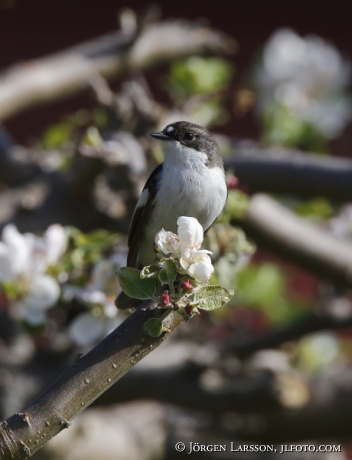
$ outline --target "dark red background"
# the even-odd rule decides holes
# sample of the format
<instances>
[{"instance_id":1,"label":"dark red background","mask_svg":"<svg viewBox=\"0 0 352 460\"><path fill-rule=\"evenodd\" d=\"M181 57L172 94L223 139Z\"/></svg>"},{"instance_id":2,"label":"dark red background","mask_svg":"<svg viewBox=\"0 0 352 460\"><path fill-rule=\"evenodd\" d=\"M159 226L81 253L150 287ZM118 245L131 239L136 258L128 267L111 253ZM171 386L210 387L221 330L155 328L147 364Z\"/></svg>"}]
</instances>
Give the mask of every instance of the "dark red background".
<instances>
[{"instance_id":1,"label":"dark red background","mask_svg":"<svg viewBox=\"0 0 352 460\"><path fill-rule=\"evenodd\" d=\"M272 32L279 27L289 26L301 34L315 33L330 40L348 56L352 56L352 34L351 30L352 4L351 0L296 0L292 2L281 0L208 1L195 1L180 0L169 2L159 3L165 17L183 17L188 19L207 18L213 26L226 32L238 40L241 49L234 59L237 70L238 81L244 78L256 52ZM115 0L18 0L13 8L0 10L0 70L19 61L39 57L62 49L73 44L114 30L117 25L117 12L126 5L140 12L148 6L150 2L131 0L127 2L119 2ZM36 135L47 125L59 119L60 115L88 104L87 99L81 96L70 101L61 102L27 112L7 121L6 125L17 140L24 142ZM255 136L255 126L247 119L237 122L237 136Z\"/></svg>"}]
</instances>

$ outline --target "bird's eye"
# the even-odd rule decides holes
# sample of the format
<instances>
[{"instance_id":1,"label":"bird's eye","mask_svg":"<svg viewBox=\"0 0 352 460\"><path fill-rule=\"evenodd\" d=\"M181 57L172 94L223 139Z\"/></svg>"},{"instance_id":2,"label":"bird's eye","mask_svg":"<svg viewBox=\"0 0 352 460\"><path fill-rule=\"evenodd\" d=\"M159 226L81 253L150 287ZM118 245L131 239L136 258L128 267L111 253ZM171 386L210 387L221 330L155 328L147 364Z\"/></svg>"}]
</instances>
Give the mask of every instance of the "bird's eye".
<instances>
[{"instance_id":1,"label":"bird's eye","mask_svg":"<svg viewBox=\"0 0 352 460\"><path fill-rule=\"evenodd\" d=\"M184 140L187 141L191 141L193 138L194 137L192 133L188 132L187 131L184 135Z\"/></svg>"}]
</instances>

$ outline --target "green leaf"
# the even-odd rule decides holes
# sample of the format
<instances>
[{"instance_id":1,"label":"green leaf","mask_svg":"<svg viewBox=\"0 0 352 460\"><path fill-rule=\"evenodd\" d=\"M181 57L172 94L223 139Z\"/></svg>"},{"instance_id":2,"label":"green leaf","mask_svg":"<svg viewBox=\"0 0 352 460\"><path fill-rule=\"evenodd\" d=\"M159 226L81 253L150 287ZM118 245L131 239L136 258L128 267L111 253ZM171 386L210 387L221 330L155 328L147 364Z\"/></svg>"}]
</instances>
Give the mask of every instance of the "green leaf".
<instances>
[{"instance_id":1,"label":"green leaf","mask_svg":"<svg viewBox=\"0 0 352 460\"><path fill-rule=\"evenodd\" d=\"M302 306L296 301L287 297L287 281L286 272L283 268L272 263L252 263L247 266L237 274L236 296L236 303L261 310L273 323L278 324L288 322L299 315L303 313Z\"/></svg>"},{"instance_id":2,"label":"green leaf","mask_svg":"<svg viewBox=\"0 0 352 460\"><path fill-rule=\"evenodd\" d=\"M233 295L234 291L229 290L219 285L214 285L212 286L206 286L200 289L195 293L194 298L194 303L196 303L198 308L206 310L213 310L221 307L225 305L230 299Z\"/></svg>"},{"instance_id":3,"label":"green leaf","mask_svg":"<svg viewBox=\"0 0 352 460\"><path fill-rule=\"evenodd\" d=\"M18 295L19 294L18 290L19 292L18 286L16 286L16 283L10 282L3 282L0 286L0 292L1 292L3 288L4 293L5 291L6 296L10 301L14 301Z\"/></svg>"},{"instance_id":4,"label":"green leaf","mask_svg":"<svg viewBox=\"0 0 352 460\"><path fill-rule=\"evenodd\" d=\"M238 219L244 216L248 209L249 203L249 199L247 195L243 192L239 190L229 190L227 202L221 219L223 223L229 223L232 219L236 218Z\"/></svg>"},{"instance_id":5,"label":"green leaf","mask_svg":"<svg viewBox=\"0 0 352 460\"><path fill-rule=\"evenodd\" d=\"M50 126L44 133L42 137L43 146L47 149L54 149L62 147L64 143L68 141L72 133L72 126L65 122L62 122L57 124Z\"/></svg>"},{"instance_id":6,"label":"green leaf","mask_svg":"<svg viewBox=\"0 0 352 460\"><path fill-rule=\"evenodd\" d=\"M156 287L156 280L152 278L145 278L143 280L140 276L140 271L134 268L128 267L122 267L117 273L118 279L121 287L128 296L138 299L142 300L154 298L153 297Z\"/></svg>"},{"instance_id":7,"label":"green leaf","mask_svg":"<svg viewBox=\"0 0 352 460\"><path fill-rule=\"evenodd\" d=\"M182 91L187 97L193 94L206 93L211 93L222 89L228 85L232 75L232 67L228 62L221 58L205 58L196 56L183 60L174 62L171 67L170 82L174 90Z\"/></svg>"},{"instance_id":8,"label":"green leaf","mask_svg":"<svg viewBox=\"0 0 352 460\"><path fill-rule=\"evenodd\" d=\"M330 219L334 213L334 209L330 202L326 198L322 197L317 197L307 201L300 201L294 205L293 210L298 214L303 217L311 220L321 222Z\"/></svg>"},{"instance_id":9,"label":"green leaf","mask_svg":"<svg viewBox=\"0 0 352 460\"><path fill-rule=\"evenodd\" d=\"M265 110L262 114L263 122L263 139L266 144L277 146L297 147L305 151L311 151L315 152L328 153L328 147L326 138L320 128L314 123L305 120L300 117L286 105L281 103L277 103L270 108Z\"/></svg>"},{"instance_id":10,"label":"green leaf","mask_svg":"<svg viewBox=\"0 0 352 460\"><path fill-rule=\"evenodd\" d=\"M142 279L147 278L157 278L159 273L160 269L161 268L156 265L150 265L143 268L140 273L140 276Z\"/></svg>"},{"instance_id":11,"label":"green leaf","mask_svg":"<svg viewBox=\"0 0 352 460\"><path fill-rule=\"evenodd\" d=\"M159 279L162 284L168 284L170 289L176 279L177 275L175 264L171 259L167 259L164 263L163 261L163 267L159 274Z\"/></svg>"},{"instance_id":12,"label":"green leaf","mask_svg":"<svg viewBox=\"0 0 352 460\"><path fill-rule=\"evenodd\" d=\"M161 335L163 331L163 328L162 319L152 318L148 320L144 323L143 329L144 327L144 332L152 337L157 337Z\"/></svg>"}]
</instances>

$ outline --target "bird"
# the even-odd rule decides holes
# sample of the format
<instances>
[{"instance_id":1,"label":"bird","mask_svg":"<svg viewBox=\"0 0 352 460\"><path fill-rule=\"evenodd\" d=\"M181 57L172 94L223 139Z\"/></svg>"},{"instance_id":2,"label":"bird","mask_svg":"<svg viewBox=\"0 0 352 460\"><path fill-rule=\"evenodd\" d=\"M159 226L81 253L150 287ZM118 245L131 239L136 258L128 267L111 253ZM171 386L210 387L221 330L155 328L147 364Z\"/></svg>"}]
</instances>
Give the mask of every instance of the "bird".
<instances>
[{"instance_id":1,"label":"bird","mask_svg":"<svg viewBox=\"0 0 352 460\"><path fill-rule=\"evenodd\" d=\"M145 185L133 213L128 240L128 246L127 267L132 267L140 269L152 263L155 258L154 244L155 236L162 228L177 234L177 221L180 216L186 216L196 218L206 232L221 213L225 205L228 193L223 163L218 144L214 137L206 128L188 121L178 121L167 125L161 132L152 133L149 135L163 143L164 161L152 172ZM122 292L117 298L115 302L118 308L130 308L130 298Z\"/></svg>"}]
</instances>

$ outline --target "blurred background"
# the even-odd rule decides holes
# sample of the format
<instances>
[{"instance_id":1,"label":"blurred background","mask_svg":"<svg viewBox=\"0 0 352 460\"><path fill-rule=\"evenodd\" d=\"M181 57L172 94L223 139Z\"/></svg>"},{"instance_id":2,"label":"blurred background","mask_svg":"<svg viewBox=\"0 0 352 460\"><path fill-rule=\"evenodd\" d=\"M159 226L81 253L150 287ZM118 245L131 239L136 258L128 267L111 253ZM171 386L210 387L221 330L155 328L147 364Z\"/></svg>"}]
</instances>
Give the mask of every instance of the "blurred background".
<instances>
[{"instance_id":1,"label":"blurred background","mask_svg":"<svg viewBox=\"0 0 352 460\"><path fill-rule=\"evenodd\" d=\"M166 342L141 362L73 422L73 426L46 444L34 457L61 459L174 459L189 455L175 451L175 443L276 445L279 452L282 444L315 446L316 452L290 452L281 455L304 459L352 459L351 428L352 412L352 47L350 21L352 5L345 0L283 2L279 0L236 2L171 2L152 5L142 1L118 2L114 0L0 0L0 343L0 418L5 418L22 408L73 362L78 353L85 353L125 319L127 312L118 312L112 302L120 289L114 272L125 264L129 222L139 194L150 172L163 160L161 148L148 134L175 120L189 120L208 127L217 137L225 162L229 191L228 203L223 215L207 234L206 245L212 251L215 273L211 281L235 290L235 296L227 306L215 312L204 312L179 328ZM193 452L193 458L243 458L242 452ZM273 452L245 453L246 458L272 459ZM318 452L321 445L327 446L327 452ZM340 452L333 452L333 446L342 446Z\"/></svg>"}]
</instances>

